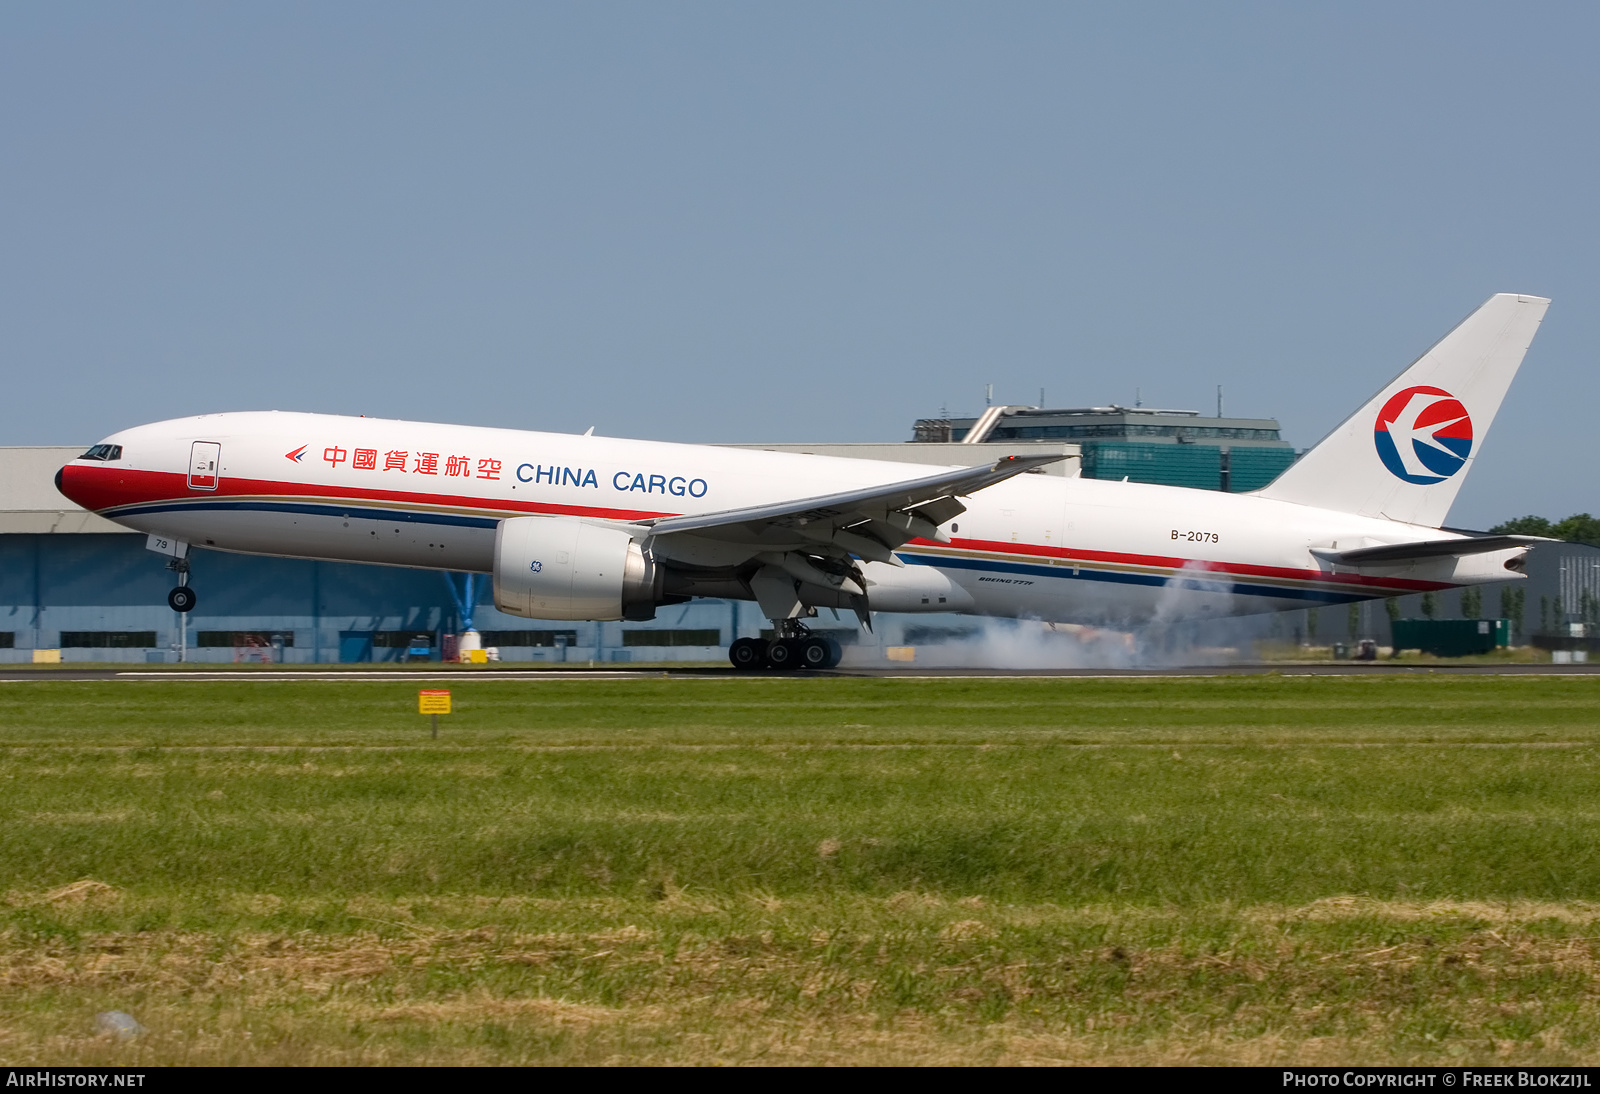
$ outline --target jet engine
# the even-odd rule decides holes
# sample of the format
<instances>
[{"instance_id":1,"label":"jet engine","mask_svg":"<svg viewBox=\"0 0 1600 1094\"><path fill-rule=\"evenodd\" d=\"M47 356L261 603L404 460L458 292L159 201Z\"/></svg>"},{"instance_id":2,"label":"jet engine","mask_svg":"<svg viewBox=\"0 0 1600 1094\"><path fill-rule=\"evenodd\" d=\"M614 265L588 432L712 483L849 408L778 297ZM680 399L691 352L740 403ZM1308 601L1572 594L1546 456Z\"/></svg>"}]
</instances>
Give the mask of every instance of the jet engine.
<instances>
[{"instance_id":1,"label":"jet engine","mask_svg":"<svg viewBox=\"0 0 1600 1094\"><path fill-rule=\"evenodd\" d=\"M654 617L655 605L661 602L662 570L626 531L570 517L527 516L501 520L496 533L493 576L494 603L498 611L522 617L562 620L646 620Z\"/></svg>"}]
</instances>

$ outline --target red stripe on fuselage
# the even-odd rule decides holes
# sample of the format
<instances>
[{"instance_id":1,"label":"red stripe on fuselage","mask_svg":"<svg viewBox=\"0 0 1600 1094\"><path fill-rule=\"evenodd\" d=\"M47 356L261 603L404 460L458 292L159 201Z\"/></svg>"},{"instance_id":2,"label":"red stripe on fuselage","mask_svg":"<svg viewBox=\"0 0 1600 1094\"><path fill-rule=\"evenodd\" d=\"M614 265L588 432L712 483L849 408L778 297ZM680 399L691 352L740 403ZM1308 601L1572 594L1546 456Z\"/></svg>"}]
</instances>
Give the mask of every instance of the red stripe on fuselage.
<instances>
[{"instance_id":1,"label":"red stripe on fuselage","mask_svg":"<svg viewBox=\"0 0 1600 1094\"><path fill-rule=\"evenodd\" d=\"M590 516L622 520L636 520L676 514L653 511L495 499L466 495L430 494L411 491L353 487L337 489L303 483L225 477L216 491L190 492L184 474L68 465L63 470L62 493L85 508L100 512L119 507L168 501L215 500L220 498L301 497L332 505L355 500L470 509L487 517L509 512Z\"/></svg>"},{"instance_id":2,"label":"red stripe on fuselage","mask_svg":"<svg viewBox=\"0 0 1600 1094\"><path fill-rule=\"evenodd\" d=\"M1365 575L1328 573L1323 571L1182 558L1178 556L1163 556L1034 545L1027 545L1025 551L1018 551L1019 543L954 538L948 545L922 539L913 541L916 545L936 549L946 547L1011 555L1025 554L1034 557L1047 557L1081 562L1215 573L1236 577L1319 582L1381 588L1403 588L1424 591L1453 588L1452 583Z\"/></svg>"}]
</instances>

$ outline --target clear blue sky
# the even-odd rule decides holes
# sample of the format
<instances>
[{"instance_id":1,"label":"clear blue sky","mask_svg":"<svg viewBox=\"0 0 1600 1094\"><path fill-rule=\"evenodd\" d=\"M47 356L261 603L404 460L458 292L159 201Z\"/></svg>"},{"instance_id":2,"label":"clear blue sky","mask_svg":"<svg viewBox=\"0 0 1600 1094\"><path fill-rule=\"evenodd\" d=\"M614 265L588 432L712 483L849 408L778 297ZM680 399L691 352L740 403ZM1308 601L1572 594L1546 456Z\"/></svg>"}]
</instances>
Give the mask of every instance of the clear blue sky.
<instances>
[{"instance_id":1,"label":"clear blue sky","mask_svg":"<svg viewBox=\"0 0 1600 1094\"><path fill-rule=\"evenodd\" d=\"M1556 300L1451 519L1479 526L1525 512L1597 511L1597 202L1600 6L1528 4L414 4L5 4L0 25L0 444L82 443L138 422L216 409L303 409L697 441L906 439L915 416L977 409L989 382L998 401L1079 405L1131 400L1210 411L1223 383L1231 414L1278 416L1295 445L1308 446L1493 291L1525 291Z\"/></svg>"}]
</instances>

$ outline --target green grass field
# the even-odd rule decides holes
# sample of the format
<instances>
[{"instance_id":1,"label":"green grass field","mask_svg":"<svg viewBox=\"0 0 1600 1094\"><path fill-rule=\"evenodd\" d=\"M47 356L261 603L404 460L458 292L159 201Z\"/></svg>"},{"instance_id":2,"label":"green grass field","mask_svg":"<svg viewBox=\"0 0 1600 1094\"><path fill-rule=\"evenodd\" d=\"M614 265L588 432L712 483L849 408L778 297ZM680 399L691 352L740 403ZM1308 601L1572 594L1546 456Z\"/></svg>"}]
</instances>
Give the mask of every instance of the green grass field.
<instances>
[{"instance_id":1,"label":"green grass field","mask_svg":"<svg viewBox=\"0 0 1600 1094\"><path fill-rule=\"evenodd\" d=\"M407 682L29 682L0 684L0 1057L5 1063L1184 1062L1595 1062L1600 1051L1600 677L1283 677L1148 679L734 679L452 681L456 709L433 742ZM94 1036L95 1012L129 1010L150 1032L128 1043Z\"/></svg>"}]
</instances>

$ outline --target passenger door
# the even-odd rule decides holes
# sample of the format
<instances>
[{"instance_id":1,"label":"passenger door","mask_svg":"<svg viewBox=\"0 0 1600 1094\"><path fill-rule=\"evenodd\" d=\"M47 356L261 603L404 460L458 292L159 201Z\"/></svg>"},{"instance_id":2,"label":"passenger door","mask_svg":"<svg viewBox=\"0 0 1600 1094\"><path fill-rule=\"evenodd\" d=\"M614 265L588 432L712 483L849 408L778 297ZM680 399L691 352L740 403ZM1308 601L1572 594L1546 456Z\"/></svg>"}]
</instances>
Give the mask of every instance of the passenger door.
<instances>
[{"instance_id":1,"label":"passenger door","mask_svg":"<svg viewBox=\"0 0 1600 1094\"><path fill-rule=\"evenodd\" d=\"M191 463L188 478L188 486L192 490L215 491L218 487L220 476L220 443L195 441L192 446Z\"/></svg>"}]
</instances>

